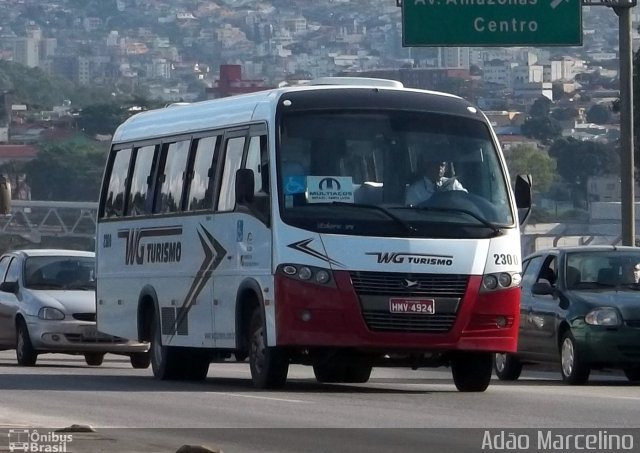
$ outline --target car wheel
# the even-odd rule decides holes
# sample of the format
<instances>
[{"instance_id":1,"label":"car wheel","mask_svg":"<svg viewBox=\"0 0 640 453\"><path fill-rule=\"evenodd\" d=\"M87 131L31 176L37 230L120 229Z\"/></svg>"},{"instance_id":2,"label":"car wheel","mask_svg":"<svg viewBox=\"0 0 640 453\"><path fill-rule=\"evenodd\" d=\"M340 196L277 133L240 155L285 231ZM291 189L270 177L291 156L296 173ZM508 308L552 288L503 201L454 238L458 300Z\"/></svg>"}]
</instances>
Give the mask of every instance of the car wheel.
<instances>
[{"instance_id":1,"label":"car wheel","mask_svg":"<svg viewBox=\"0 0 640 453\"><path fill-rule=\"evenodd\" d=\"M17 324L16 335L16 356L18 364L24 366L34 366L36 363L38 354L32 345L28 329L24 320L20 319Z\"/></svg>"},{"instance_id":2,"label":"car wheel","mask_svg":"<svg viewBox=\"0 0 640 453\"><path fill-rule=\"evenodd\" d=\"M638 367L634 367L624 368L623 371L628 380L632 382L636 382L640 381L640 366L636 366Z\"/></svg>"},{"instance_id":3,"label":"car wheel","mask_svg":"<svg viewBox=\"0 0 640 453\"><path fill-rule=\"evenodd\" d=\"M285 350L278 347L268 347L266 340L266 329L261 309L257 307L252 315L250 325L250 338L249 361L252 380L254 386L261 389L274 388L281 388L286 382L289 365L289 358Z\"/></svg>"},{"instance_id":4,"label":"car wheel","mask_svg":"<svg viewBox=\"0 0 640 453\"><path fill-rule=\"evenodd\" d=\"M84 356L86 364L92 366L100 366L103 362L105 354L103 353L85 353Z\"/></svg>"},{"instance_id":5,"label":"car wheel","mask_svg":"<svg viewBox=\"0 0 640 453\"><path fill-rule=\"evenodd\" d=\"M492 373L493 357L491 353L468 352L456 352L451 359L451 366L453 379L457 389L462 392L483 392L488 388L491 378Z\"/></svg>"},{"instance_id":6,"label":"car wheel","mask_svg":"<svg viewBox=\"0 0 640 453\"><path fill-rule=\"evenodd\" d=\"M576 346L575 339L569 329L562 335L561 349L560 353L561 357L561 370L563 381L571 385L580 385L586 383L589 377L590 372L590 368L583 360Z\"/></svg>"},{"instance_id":7,"label":"car wheel","mask_svg":"<svg viewBox=\"0 0 640 453\"><path fill-rule=\"evenodd\" d=\"M148 350L148 352L141 352L133 353L129 355L131 365L135 369L144 369L148 368L151 362L151 354Z\"/></svg>"},{"instance_id":8,"label":"car wheel","mask_svg":"<svg viewBox=\"0 0 640 453\"><path fill-rule=\"evenodd\" d=\"M496 353L494 356L494 369L497 376L500 380L507 381L514 381L519 378L522 370L522 364L516 356L506 353Z\"/></svg>"}]
</instances>

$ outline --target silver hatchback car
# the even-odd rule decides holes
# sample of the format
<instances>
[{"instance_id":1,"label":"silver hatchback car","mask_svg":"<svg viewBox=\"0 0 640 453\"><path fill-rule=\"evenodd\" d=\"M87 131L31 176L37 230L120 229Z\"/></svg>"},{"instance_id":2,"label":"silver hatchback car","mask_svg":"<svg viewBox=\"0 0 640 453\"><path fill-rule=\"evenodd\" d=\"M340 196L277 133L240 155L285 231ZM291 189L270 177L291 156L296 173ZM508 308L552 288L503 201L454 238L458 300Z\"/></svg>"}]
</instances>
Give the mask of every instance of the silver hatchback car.
<instances>
[{"instance_id":1,"label":"silver hatchback car","mask_svg":"<svg viewBox=\"0 0 640 453\"><path fill-rule=\"evenodd\" d=\"M53 249L26 249L7 252L0 257L0 349L15 349L18 363L25 366L35 366L38 355L44 353L83 354L88 365L101 366L105 353L129 355L133 368L145 368L149 366L150 360L148 343L134 342L100 333L96 327L95 273L95 254L91 252Z\"/></svg>"}]
</instances>

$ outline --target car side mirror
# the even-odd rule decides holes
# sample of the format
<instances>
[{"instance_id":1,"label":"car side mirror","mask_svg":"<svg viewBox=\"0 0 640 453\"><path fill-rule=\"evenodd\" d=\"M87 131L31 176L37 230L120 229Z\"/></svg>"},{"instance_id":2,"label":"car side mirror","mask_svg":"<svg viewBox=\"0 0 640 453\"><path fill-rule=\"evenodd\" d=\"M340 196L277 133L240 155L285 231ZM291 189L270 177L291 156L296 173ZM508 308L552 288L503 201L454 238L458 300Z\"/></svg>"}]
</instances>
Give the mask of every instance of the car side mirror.
<instances>
[{"instance_id":1,"label":"car side mirror","mask_svg":"<svg viewBox=\"0 0 640 453\"><path fill-rule=\"evenodd\" d=\"M518 211L519 221L520 225L524 225L530 216L532 207L532 176L528 174L526 175L517 175L515 185L515 198Z\"/></svg>"},{"instance_id":2,"label":"car side mirror","mask_svg":"<svg viewBox=\"0 0 640 453\"><path fill-rule=\"evenodd\" d=\"M551 286L550 283L546 282L538 282L533 284L532 289L532 294L537 295L553 295L555 291L554 287Z\"/></svg>"},{"instance_id":3,"label":"car side mirror","mask_svg":"<svg viewBox=\"0 0 640 453\"><path fill-rule=\"evenodd\" d=\"M254 174L253 170L245 168L241 168L236 171L235 188L235 198L237 204L246 205L250 204L253 201L255 189Z\"/></svg>"},{"instance_id":4,"label":"car side mirror","mask_svg":"<svg viewBox=\"0 0 640 453\"><path fill-rule=\"evenodd\" d=\"M0 291L10 293L16 294L18 292L19 286L18 282L14 281L15 282L9 282L5 281L5 282L0 283Z\"/></svg>"}]
</instances>

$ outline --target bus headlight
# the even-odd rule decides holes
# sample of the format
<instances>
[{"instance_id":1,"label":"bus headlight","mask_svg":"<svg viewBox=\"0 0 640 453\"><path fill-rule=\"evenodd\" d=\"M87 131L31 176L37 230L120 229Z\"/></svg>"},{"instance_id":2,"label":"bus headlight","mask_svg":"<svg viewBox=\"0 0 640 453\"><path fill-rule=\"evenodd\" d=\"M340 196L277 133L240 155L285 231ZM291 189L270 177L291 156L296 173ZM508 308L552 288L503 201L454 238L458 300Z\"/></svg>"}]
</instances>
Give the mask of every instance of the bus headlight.
<instances>
[{"instance_id":1,"label":"bus headlight","mask_svg":"<svg viewBox=\"0 0 640 453\"><path fill-rule=\"evenodd\" d=\"M510 274L508 273L500 273L498 277L498 282L501 287L505 287L505 288L510 286L512 282L512 278Z\"/></svg>"},{"instance_id":2,"label":"bus headlight","mask_svg":"<svg viewBox=\"0 0 640 453\"><path fill-rule=\"evenodd\" d=\"M493 274L489 274L483 277L483 286L485 289L492 290L496 289L498 285L498 280Z\"/></svg>"},{"instance_id":3,"label":"bus headlight","mask_svg":"<svg viewBox=\"0 0 640 453\"><path fill-rule=\"evenodd\" d=\"M328 282L330 278L329 273L325 270L322 269L318 270L315 276L315 281L318 283L323 284Z\"/></svg>"},{"instance_id":4,"label":"bus headlight","mask_svg":"<svg viewBox=\"0 0 640 453\"><path fill-rule=\"evenodd\" d=\"M304 266L299 269L298 276L301 280L309 280L312 276L312 272L310 268L306 266Z\"/></svg>"},{"instance_id":5,"label":"bus headlight","mask_svg":"<svg viewBox=\"0 0 640 453\"><path fill-rule=\"evenodd\" d=\"M511 288L520 286L521 281L521 274L516 272L502 272L498 273L492 273L483 275L481 291L493 291Z\"/></svg>"},{"instance_id":6,"label":"bus headlight","mask_svg":"<svg viewBox=\"0 0 640 453\"><path fill-rule=\"evenodd\" d=\"M296 280L326 286L335 286L333 279L331 270L312 266L287 263L288 264L279 265L275 273Z\"/></svg>"}]
</instances>

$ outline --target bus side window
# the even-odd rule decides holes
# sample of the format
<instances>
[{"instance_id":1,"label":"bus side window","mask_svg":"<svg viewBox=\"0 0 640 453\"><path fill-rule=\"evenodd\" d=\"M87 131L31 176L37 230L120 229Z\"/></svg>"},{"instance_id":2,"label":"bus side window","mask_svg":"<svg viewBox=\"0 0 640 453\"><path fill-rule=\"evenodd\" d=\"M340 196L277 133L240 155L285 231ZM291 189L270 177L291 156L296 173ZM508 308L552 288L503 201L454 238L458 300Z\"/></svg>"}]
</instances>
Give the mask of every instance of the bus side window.
<instances>
[{"instance_id":1,"label":"bus side window","mask_svg":"<svg viewBox=\"0 0 640 453\"><path fill-rule=\"evenodd\" d=\"M255 136L251 137L244 167L253 171L254 177L254 199L252 204L255 211L262 220L266 222L269 217L270 206L269 193L269 184L268 173L269 175L267 144L267 135Z\"/></svg>"},{"instance_id":2,"label":"bus side window","mask_svg":"<svg viewBox=\"0 0 640 453\"><path fill-rule=\"evenodd\" d=\"M190 172L191 176L187 198L187 210L190 211L213 208L213 192L215 184L216 157L220 136L199 138L195 150L195 154Z\"/></svg>"},{"instance_id":3,"label":"bus side window","mask_svg":"<svg viewBox=\"0 0 640 453\"><path fill-rule=\"evenodd\" d=\"M253 170L254 176L254 190L256 194L269 192L268 181L268 157L266 143L266 136L255 136L250 138L250 141L245 164L245 168Z\"/></svg>"},{"instance_id":4,"label":"bus side window","mask_svg":"<svg viewBox=\"0 0 640 453\"><path fill-rule=\"evenodd\" d=\"M168 144L164 146L165 150L164 167L159 178L161 185L154 212L164 213L177 212L181 210L181 203L187 163L190 145L190 139Z\"/></svg>"},{"instance_id":5,"label":"bus side window","mask_svg":"<svg viewBox=\"0 0 640 453\"><path fill-rule=\"evenodd\" d=\"M124 213L124 204L127 178L132 150L131 148L118 150L113 159L113 163L110 170L109 180L103 210L103 217L107 218L114 217L121 217Z\"/></svg>"},{"instance_id":6,"label":"bus side window","mask_svg":"<svg viewBox=\"0 0 640 453\"><path fill-rule=\"evenodd\" d=\"M157 149L157 145L148 145L150 146L141 147L136 150L134 168L132 176L129 198L127 205L127 215L132 216L138 216L151 213L151 204L153 197L151 192L155 167Z\"/></svg>"},{"instance_id":7,"label":"bus side window","mask_svg":"<svg viewBox=\"0 0 640 453\"><path fill-rule=\"evenodd\" d=\"M218 204L218 211L232 211L235 207L235 177L236 171L241 167L245 141L245 136L228 139L226 143L226 151L224 161L224 165L220 190Z\"/></svg>"}]
</instances>

